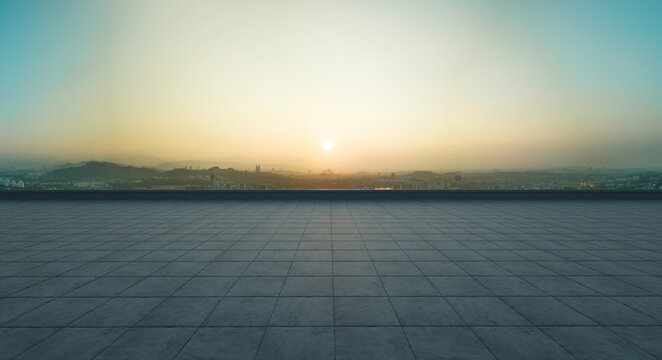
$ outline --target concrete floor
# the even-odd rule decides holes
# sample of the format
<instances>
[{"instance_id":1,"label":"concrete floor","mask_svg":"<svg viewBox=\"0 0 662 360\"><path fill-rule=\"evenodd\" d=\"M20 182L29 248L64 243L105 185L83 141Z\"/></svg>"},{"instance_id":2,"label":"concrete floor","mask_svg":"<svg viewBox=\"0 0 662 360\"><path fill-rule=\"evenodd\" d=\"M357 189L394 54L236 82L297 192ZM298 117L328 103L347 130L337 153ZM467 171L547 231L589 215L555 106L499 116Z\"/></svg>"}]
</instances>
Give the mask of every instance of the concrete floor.
<instances>
[{"instance_id":1,"label":"concrete floor","mask_svg":"<svg viewBox=\"0 0 662 360\"><path fill-rule=\"evenodd\" d=\"M662 202L572 201L321 202L0 202L0 359L523 359L662 359Z\"/></svg>"}]
</instances>

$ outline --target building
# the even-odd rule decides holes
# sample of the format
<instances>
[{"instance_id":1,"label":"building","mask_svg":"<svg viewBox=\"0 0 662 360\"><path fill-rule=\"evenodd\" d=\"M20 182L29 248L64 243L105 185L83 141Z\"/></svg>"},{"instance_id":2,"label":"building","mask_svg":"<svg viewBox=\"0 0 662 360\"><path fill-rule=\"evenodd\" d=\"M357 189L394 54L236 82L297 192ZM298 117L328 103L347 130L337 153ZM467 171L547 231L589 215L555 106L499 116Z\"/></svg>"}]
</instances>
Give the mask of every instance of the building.
<instances>
[{"instance_id":1,"label":"building","mask_svg":"<svg viewBox=\"0 0 662 360\"><path fill-rule=\"evenodd\" d=\"M255 168L255 172L258 174L260 174L261 168L260 170L261 166L260 165L256 165Z\"/></svg>"},{"instance_id":2,"label":"building","mask_svg":"<svg viewBox=\"0 0 662 360\"><path fill-rule=\"evenodd\" d=\"M103 182L97 181L83 181L81 182L77 182L72 185L73 189L78 190L102 190L109 189L112 187L108 184Z\"/></svg>"},{"instance_id":3,"label":"building","mask_svg":"<svg viewBox=\"0 0 662 360\"><path fill-rule=\"evenodd\" d=\"M213 190L217 190L218 188L218 182L216 179L216 175L215 173L211 173L210 176L210 189Z\"/></svg>"}]
</instances>

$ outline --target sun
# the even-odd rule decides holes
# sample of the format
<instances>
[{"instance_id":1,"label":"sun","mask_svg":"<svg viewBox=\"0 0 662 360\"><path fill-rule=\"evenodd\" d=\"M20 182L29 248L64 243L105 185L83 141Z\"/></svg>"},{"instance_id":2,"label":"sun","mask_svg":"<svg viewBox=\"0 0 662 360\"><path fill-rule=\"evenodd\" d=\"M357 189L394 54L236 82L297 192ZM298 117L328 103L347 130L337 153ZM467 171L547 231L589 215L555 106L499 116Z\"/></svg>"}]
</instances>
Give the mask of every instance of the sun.
<instances>
[{"instance_id":1,"label":"sun","mask_svg":"<svg viewBox=\"0 0 662 360\"><path fill-rule=\"evenodd\" d=\"M327 152L332 150L334 145L332 141L328 139L323 142L323 147L326 152L327 150Z\"/></svg>"}]
</instances>

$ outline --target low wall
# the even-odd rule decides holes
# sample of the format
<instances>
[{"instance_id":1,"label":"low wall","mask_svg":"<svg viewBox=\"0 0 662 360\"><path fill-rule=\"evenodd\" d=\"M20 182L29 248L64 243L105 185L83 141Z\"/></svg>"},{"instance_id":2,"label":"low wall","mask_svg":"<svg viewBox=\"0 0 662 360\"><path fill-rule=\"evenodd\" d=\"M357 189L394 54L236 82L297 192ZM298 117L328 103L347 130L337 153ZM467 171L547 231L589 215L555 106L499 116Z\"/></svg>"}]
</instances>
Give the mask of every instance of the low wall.
<instances>
[{"instance_id":1,"label":"low wall","mask_svg":"<svg viewBox=\"0 0 662 360\"><path fill-rule=\"evenodd\" d=\"M234 201L251 200L275 200L279 201L294 200L408 200L413 201L436 200L599 200L662 200L662 191L658 190L547 190L229 190L90 190L18 190L16 191L0 191L0 200L21 201L35 200L39 201L52 200L60 201L73 200L103 201L122 200L147 200L151 201L162 200L187 200L191 201L212 200L230 200Z\"/></svg>"}]
</instances>

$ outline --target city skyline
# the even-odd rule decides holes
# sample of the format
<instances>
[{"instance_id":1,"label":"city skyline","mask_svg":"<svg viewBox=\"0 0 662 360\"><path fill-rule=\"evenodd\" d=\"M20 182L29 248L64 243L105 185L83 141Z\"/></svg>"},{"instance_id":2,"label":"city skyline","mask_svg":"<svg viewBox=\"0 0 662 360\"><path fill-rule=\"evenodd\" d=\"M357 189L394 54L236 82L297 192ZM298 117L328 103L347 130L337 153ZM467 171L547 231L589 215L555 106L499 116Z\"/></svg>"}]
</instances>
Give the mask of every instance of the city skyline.
<instances>
[{"instance_id":1,"label":"city skyline","mask_svg":"<svg viewBox=\"0 0 662 360\"><path fill-rule=\"evenodd\" d=\"M442 171L400 171L337 173L331 168L320 171L296 172L279 168L263 169L265 164L256 164L253 169L214 166L194 165L183 163L165 163L155 167L139 167L108 162L91 161L77 164L65 164L49 169L0 170L0 190L218 190L520 190L662 190L662 169L559 168L542 170Z\"/></svg>"},{"instance_id":2,"label":"city skyline","mask_svg":"<svg viewBox=\"0 0 662 360\"><path fill-rule=\"evenodd\" d=\"M292 170L331 169L345 172L367 170L533 169L572 166L624 168L662 166L662 101L662 43L661 3L650 0L631 4L621 1L552 2L370 1L312 2L297 1L197 2L189 4L179 1L35 1L0 3L0 47L6 55L0 65L0 158L51 159L75 162L93 159L113 161L141 158L285 164Z\"/></svg>"}]
</instances>

